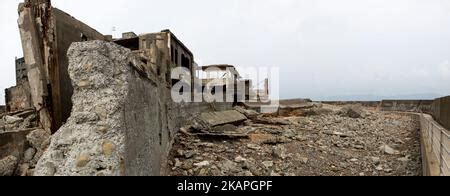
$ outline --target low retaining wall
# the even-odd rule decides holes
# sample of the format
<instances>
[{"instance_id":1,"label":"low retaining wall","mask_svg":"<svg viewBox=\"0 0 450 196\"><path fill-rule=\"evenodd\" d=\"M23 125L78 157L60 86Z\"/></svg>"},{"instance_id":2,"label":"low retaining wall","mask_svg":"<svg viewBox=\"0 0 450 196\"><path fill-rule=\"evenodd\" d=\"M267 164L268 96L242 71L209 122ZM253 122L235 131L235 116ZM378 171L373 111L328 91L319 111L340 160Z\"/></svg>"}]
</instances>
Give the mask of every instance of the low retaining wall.
<instances>
[{"instance_id":1,"label":"low retaining wall","mask_svg":"<svg viewBox=\"0 0 450 196\"><path fill-rule=\"evenodd\" d=\"M431 105L433 102L433 100L383 100L380 107L381 111L391 111L408 112L425 113L430 114L431 112Z\"/></svg>"},{"instance_id":2,"label":"low retaining wall","mask_svg":"<svg viewBox=\"0 0 450 196\"><path fill-rule=\"evenodd\" d=\"M450 176L450 132L441 126L440 124L433 120L432 116L425 114L420 114L421 132L422 154L423 171L425 176Z\"/></svg>"},{"instance_id":3,"label":"low retaining wall","mask_svg":"<svg viewBox=\"0 0 450 196\"><path fill-rule=\"evenodd\" d=\"M365 107L377 107L379 106L381 102L379 101L322 101L321 103L332 105L342 106L343 105L353 105L360 104Z\"/></svg>"}]
</instances>

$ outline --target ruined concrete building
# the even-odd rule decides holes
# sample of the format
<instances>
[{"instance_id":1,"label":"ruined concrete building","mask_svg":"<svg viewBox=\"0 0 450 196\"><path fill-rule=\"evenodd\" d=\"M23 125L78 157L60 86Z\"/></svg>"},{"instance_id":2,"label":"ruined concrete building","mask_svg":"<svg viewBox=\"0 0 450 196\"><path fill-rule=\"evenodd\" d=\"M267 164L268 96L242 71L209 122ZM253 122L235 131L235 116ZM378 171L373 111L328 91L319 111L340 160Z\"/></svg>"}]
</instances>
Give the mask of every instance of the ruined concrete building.
<instances>
[{"instance_id":1,"label":"ruined concrete building","mask_svg":"<svg viewBox=\"0 0 450 196\"><path fill-rule=\"evenodd\" d=\"M114 39L111 35L104 35L80 21L52 6L50 0L25 0L18 8L19 18L18 22L24 57L16 59L16 86L5 90L6 101L5 114L1 114L2 120L0 134L0 153L3 165L9 165L14 170L6 171L1 175L159 175L164 170L165 162L175 134L186 121L186 117L203 112L212 112L232 109L233 103L187 103L179 104L171 101L171 87L179 81L171 78L171 69L178 67L186 68L190 73L191 84L200 79L197 71L204 69L196 65L193 54L169 29L160 32L138 35L132 32L123 33L123 37ZM251 84L250 80L243 80L246 84L246 95L250 94ZM190 92L198 92L193 84ZM234 68L235 76L240 75ZM239 77L229 76L237 80Z\"/></svg>"}]
</instances>

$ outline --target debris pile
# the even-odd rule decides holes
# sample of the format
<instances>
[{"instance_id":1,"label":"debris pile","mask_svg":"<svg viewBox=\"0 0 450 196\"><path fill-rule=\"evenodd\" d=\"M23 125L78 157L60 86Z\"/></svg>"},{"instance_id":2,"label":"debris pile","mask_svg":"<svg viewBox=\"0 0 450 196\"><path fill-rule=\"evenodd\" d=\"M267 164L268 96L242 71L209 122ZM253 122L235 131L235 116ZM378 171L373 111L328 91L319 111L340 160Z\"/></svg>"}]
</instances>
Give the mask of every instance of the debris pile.
<instances>
[{"instance_id":1,"label":"debris pile","mask_svg":"<svg viewBox=\"0 0 450 196\"><path fill-rule=\"evenodd\" d=\"M359 106L345 106L341 107L326 105L316 106L316 110L322 110L327 112L307 116L303 115L305 111L313 108L305 108L300 115L286 116L269 116L260 114L240 108L234 108L249 119L242 123L233 125L239 130L246 130L247 137L233 138L220 138L180 133L177 137L169 159L169 167L167 171L168 175L183 176L197 175L202 176L259 176L263 175L278 176L313 176L317 175L348 176L380 175L409 176L421 175L421 162L418 123L414 116L392 113L384 113Z\"/></svg>"},{"instance_id":2,"label":"debris pile","mask_svg":"<svg viewBox=\"0 0 450 196\"><path fill-rule=\"evenodd\" d=\"M3 114L0 119L0 140L2 145L0 147L0 176L10 176L14 175L19 176L33 176L35 166L50 143L51 133L40 128L35 110L24 110L11 113Z\"/></svg>"},{"instance_id":3,"label":"debris pile","mask_svg":"<svg viewBox=\"0 0 450 196\"><path fill-rule=\"evenodd\" d=\"M0 133L4 132L8 132L22 130L37 127L38 125L36 112L33 110L25 110L23 111L19 111L17 112L4 114L0 115Z\"/></svg>"}]
</instances>

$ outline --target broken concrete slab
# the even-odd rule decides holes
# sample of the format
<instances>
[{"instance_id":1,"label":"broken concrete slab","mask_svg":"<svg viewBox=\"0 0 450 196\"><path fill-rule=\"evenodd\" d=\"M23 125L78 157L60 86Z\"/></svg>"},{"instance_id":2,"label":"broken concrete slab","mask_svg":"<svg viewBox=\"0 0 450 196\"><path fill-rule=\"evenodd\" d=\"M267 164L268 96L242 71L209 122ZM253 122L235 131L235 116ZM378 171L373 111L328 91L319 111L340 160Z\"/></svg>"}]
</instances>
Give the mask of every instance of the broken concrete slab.
<instances>
[{"instance_id":1,"label":"broken concrete slab","mask_svg":"<svg viewBox=\"0 0 450 196\"><path fill-rule=\"evenodd\" d=\"M217 112L202 113L199 115L198 120L199 120L207 125L207 126L212 127L228 124L236 124L244 122L247 118L246 116L239 112L235 110L231 110L227 111Z\"/></svg>"},{"instance_id":2,"label":"broken concrete slab","mask_svg":"<svg viewBox=\"0 0 450 196\"><path fill-rule=\"evenodd\" d=\"M247 118L251 119L255 118L259 115L261 114L253 110L249 110L239 106L235 106L237 107L234 107L234 109L242 114L244 114Z\"/></svg>"}]
</instances>

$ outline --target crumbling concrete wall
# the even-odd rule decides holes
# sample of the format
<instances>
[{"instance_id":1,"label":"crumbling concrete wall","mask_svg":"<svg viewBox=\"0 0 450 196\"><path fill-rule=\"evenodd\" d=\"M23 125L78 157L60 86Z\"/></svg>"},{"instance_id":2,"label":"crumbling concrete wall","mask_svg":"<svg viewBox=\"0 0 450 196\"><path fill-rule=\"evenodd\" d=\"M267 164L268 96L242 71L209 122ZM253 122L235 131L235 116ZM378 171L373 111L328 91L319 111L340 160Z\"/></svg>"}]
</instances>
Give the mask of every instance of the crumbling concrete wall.
<instances>
[{"instance_id":1,"label":"crumbling concrete wall","mask_svg":"<svg viewBox=\"0 0 450 196\"><path fill-rule=\"evenodd\" d=\"M109 42L97 41L86 42L73 44L69 51L69 71L74 87L74 94L72 98L74 106L70 117L67 122L52 138L51 145L38 164L35 175L159 175L161 163L165 162L172 139L182 122L179 118L182 112L170 99L170 92L165 83L159 80L130 50Z\"/></svg>"},{"instance_id":2,"label":"crumbling concrete wall","mask_svg":"<svg viewBox=\"0 0 450 196\"><path fill-rule=\"evenodd\" d=\"M434 121L433 117L429 115L425 114L420 114L421 130L421 140L423 171L425 176L450 176L450 151L449 153L450 145L450 131L441 126L438 122Z\"/></svg>"},{"instance_id":3,"label":"crumbling concrete wall","mask_svg":"<svg viewBox=\"0 0 450 196\"><path fill-rule=\"evenodd\" d=\"M103 35L92 28L61 11L51 6L50 0L27 0L19 6L19 18L18 22L24 56L27 78L30 90L25 92L27 97L31 97L31 104L36 110L40 112L40 119L43 129L55 131L61 126L68 117L72 106L70 98L72 94L72 88L67 70L68 64L66 54L67 50L72 42L76 42L90 40L102 40L106 38Z\"/></svg>"}]
</instances>

